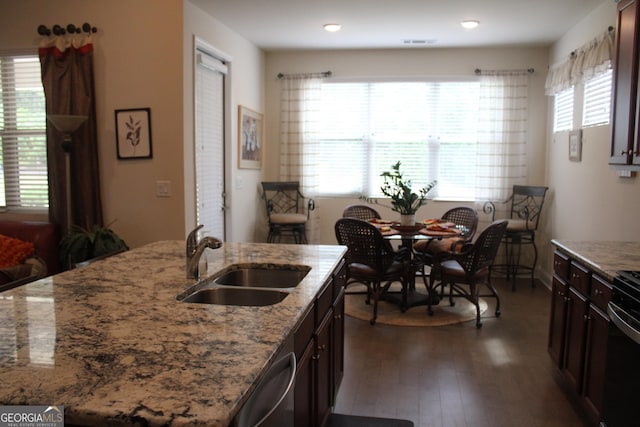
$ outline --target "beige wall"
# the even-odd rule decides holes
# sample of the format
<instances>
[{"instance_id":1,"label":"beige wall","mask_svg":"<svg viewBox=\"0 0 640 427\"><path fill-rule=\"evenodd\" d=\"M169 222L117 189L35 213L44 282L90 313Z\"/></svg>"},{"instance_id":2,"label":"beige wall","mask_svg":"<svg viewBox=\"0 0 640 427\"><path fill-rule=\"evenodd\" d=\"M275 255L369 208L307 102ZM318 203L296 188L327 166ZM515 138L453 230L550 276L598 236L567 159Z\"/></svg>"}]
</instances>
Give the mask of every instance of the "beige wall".
<instances>
[{"instance_id":1,"label":"beige wall","mask_svg":"<svg viewBox=\"0 0 640 427\"><path fill-rule=\"evenodd\" d=\"M636 241L640 239L640 224L637 213L640 212L640 178L621 178L608 167L610 144L610 130L609 125L584 129L582 158L581 162L572 162L568 160L568 132L552 133L550 128L547 133L547 180L551 188L551 198L546 214L545 228L546 238L543 242L544 258L543 262L546 267L543 273L549 281L553 248L548 241L552 238L570 240L593 240ZM551 63L555 63L568 57L571 51L580 47L603 32L610 25L615 25L615 14L616 6L614 2L606 2L576 26L554 45L551 51ZM577 111L573 123L580 123L580 118ZM549 97L549 110L551 115L552 98Z\"/></svg>"},{"instance_id":2,"label":"beige wall","mask_svg":"<svg viewBox=\"0 0 640 427\"><path fill-rule=\"evenodd\" d=\"M90 23L99 29L94 38L97 123L100 164L101 190L106 224L115 221L111 227L133 247L156 240L184 237L182 145L183 105L181 85L183 69L180 61L182 49L182 0L120 0L98 1L68 0L62 1L36 0L16 1L3 1L0 5L0 49L27 48L37 52L38 36L36 30L40 23L46 26ZM116 155L114 109L151 107L153 159L118 161ZM172 198L156 198L155 193L155 180L168 180L172 182L173 194Z\"/></svg>"},{"instance_id":3,"label":"beige wall","mask_svg":"<svg viewBox=\"0 0 640 427\"><path fill-rule=\"evenodd\" d=\"M229 60L228 87L227 113L226 154L227 222L226 241L264 241L265 235L259 230L263 222L262 208L258 187L262 179L263 169L238 169L237 129L238 115L238 105L244 106L267 115L264 109L264 53L252 44L229 29L225 25L203 12L195 6L185 1L184 10L185 27L183 44L184 48L184 127L185 200L185 206L187 229L191 229L195 224L195 185L193 173L193 59L194 37L198 37Z\"/></svg>"},{"instance_id":4,"label":"beige wall","mask_svg":"<svg viewBox=\"0 0 640 427\"><path fill-rule=\"evenodd\" d=\"M398 78L431 76L436 77L474 77L474 69L521 69L534 68L535 72L531 75L529 95L530 99L529 121L528 168L529 184L545 185L545 167L547 112L547 101L544 95L544 84L548 61L548 49L539 47L523 48L451 49L410 49L342 51L287 51L267 53L266 80L266 93L268 117L267 124L267 140L277 142L279 133L280 84L276 76L279 72L290 73L332 71L334 79L366 77ZM340 217L345 206L351 203L358 203L357 199L334 198L316 200L320 217L321 243L336 244L333 228L336 219ZM432 201L417 213L419 218L437 217L452 206L467 205L463 202L444 202ZM273 147L266 172L269 178L278 178L278 164L277 147ZM380 206L381 215L391 216L396 213ZM396 161L390 156L390 164Z\"/></svg>"}]
</instances>

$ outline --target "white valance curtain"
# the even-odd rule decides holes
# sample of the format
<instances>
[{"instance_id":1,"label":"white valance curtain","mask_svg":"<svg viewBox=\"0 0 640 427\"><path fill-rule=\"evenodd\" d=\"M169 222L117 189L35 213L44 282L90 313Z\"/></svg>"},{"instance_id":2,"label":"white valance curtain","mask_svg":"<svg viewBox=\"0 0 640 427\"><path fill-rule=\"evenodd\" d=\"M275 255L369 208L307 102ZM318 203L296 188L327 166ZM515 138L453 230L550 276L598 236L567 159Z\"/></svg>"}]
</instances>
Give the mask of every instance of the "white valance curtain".
<instances>
[{"instance_id":1,"label":"white valance curtain","mask_svg":"<svg viewBox=\"0 0 640 427\"><path fill-rule=\"evenodd\" d=\"M310 74L308 75L297 75L281 76L281 84L280 179L284 181L299 181L303 195L308 198L315 198L318 194L319 183L318 136L320 93L324 74ZM308 242L313 243L319 242L319 210L317 205L315 210L311 212L306 231Z\"/></svg>"},{"instance_id":2,"label":"white valance curtain","mask_svg":"<svg viewBox=\"0 0 640 427\"><path fill-rule=\"evenodd\" d=\"M578 83L582 83L587 80L611 68L611 60L613 55L614 43L614 32L609 28L605 33L594 39L576 51L572 52L571 56L567 60L560 63L556 64L549 69L545 85L546 94L551 96L568 88Z\"/></svg>"},{"instance_id":3,"label":"white valance curtain","mask_svg":"<svg viewBox=\"0 0 640 427\"><path fill-rule=\"evenodd\" d=\"M526 180L526 154L528 134L527 130L529 70L520 71L482 71L480 78L480 93L476 177L476 200L481 201L491 200L496 201L504 200L510 195L513 184L523 184Z\"/></svg>"}]
</instances>

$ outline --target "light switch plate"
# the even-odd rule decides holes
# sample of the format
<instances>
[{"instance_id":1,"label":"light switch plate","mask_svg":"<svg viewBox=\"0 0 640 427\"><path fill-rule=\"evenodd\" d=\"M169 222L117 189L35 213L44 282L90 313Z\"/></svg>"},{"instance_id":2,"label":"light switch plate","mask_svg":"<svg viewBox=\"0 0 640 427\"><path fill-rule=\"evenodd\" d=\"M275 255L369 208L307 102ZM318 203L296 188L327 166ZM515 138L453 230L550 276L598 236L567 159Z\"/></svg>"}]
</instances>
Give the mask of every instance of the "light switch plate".
<instances>
[{"instance_id":1,"label":"light switch plate","mask_svg":"<svg viewBox=\"0 0 640 427\"><path fill-rule=\"evenodd\" d=\"M171 197L172 194L171 189L171 181L156 181L156 196L159 197Z\"/></svg>"}]
</instances>

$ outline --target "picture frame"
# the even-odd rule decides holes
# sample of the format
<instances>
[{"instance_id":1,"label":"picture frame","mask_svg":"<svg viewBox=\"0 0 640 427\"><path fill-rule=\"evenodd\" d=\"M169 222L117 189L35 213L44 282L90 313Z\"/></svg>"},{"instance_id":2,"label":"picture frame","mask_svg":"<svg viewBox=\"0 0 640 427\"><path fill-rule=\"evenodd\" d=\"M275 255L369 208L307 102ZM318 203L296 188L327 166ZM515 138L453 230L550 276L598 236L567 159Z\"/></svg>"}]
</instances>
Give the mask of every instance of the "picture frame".
<instances>
[{"instance_id":1,"label":"picture frame","mask_svg":"<svg viewBox=\"0 0 640 427\"><path fill-rule=\"evenodd\" d=\"M574 130L569 133L569 161L581 162L582 146L582 133L580 129Z\"/></svg>"},{"instance_id":2,"label":"picture frame","mask_svg":"<svg viewBox=\"0 0 640 427\"><path fill-rule=\"evenodd\" d=\"M239 105L238 114L238 167L246 169L261 169L262 161L264 150L264 136L263 115L257 112Z\"/></svg>"},{"instance_id":3,"label":"picture frame","mask_svg":"<svg viewBox=\"0 0 640 427\"><path fill-rule=\"evenodd\" d=\"M136 108L134 109L121 109L115 110L116 134L117 156L120 160L152 158L151 118L150 108Z\"/></svg>"}]
</instances>

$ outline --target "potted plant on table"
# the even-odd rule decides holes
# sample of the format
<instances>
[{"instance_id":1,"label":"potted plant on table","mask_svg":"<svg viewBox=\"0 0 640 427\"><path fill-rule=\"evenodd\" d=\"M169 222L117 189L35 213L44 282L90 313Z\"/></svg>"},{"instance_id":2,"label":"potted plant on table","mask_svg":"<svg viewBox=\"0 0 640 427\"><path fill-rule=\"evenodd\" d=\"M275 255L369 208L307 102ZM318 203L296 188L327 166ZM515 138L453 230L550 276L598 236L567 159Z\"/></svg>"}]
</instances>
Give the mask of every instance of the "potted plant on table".
<instances>
[{"instance_id":1,"label":"potted plant on table","mask_svg":"<svg viewBox=\"0 0 640 427\"><path fill-rule=\"evenodd\" d=\"M432 181L425 187L420 188L416 193L412 188L411 180L405 178L400 170L401 162L399 161L391 166L391 171L384 171L381 175L384 180L381 190L382 194L391 199L392 210L400 214L400 225L415 225L415 215L418 209L427 203L427 193L437 185L437 180ZM378 203L367 197L363 197L369 202Z\"/></svg>"}]
</instances>

